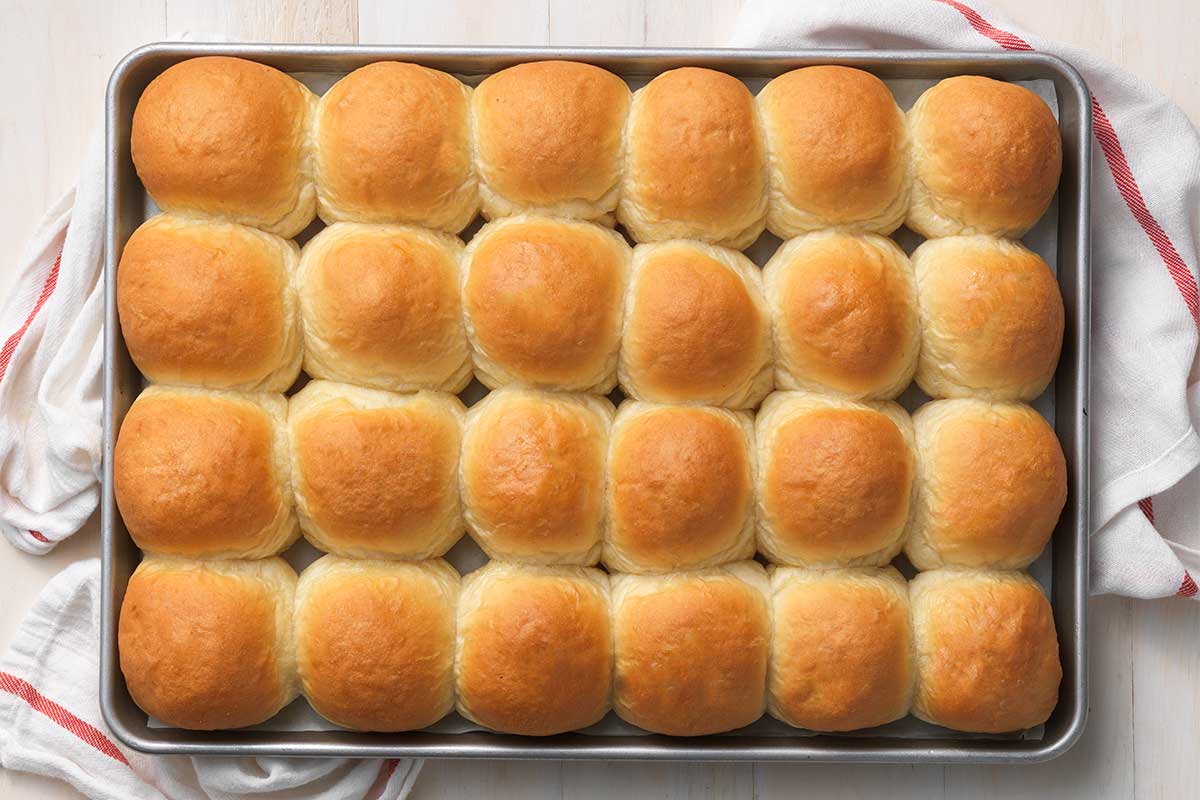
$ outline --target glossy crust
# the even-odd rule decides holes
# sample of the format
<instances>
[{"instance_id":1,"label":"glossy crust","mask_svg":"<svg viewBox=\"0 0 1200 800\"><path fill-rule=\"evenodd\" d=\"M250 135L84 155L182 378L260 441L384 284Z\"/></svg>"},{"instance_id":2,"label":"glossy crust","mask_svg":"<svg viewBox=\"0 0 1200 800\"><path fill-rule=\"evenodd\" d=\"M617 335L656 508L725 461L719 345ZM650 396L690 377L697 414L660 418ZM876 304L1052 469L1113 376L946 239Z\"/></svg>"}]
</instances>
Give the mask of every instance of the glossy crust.
<instances>
[{"instance_id":1,"label":"glossy crust","mask_svg":"<svg viewBox=\"0 0 1200 800\"><path fill-rule=\"evenodd\" d=\"M786 567L771 568L773 630L768 683L768 711L773 716L793 726L820 731L846 731L884 725L908 714L915 678L907 585L900 573L891 567L812 571Z\"/></svg>"},{"instance_id":2,"label":"glossy crust","mask_svg":"<svg viewBox=\"0 0 1200 800\"><path fill-rule=\"evenodd\" d=\"M762 234L767 210L767 176L764 139L753 98L742 82L726 74L703 68L685 67L660 74L635 93L625 136L625 166L617 217L637 242L695 239L742 250Z\"/></svg>"},{"instance_id":3,"label":"glossy crust","mask_svg":"<svg viewBox=\"0 0 1200 800\"><path fill-rule=\"evenodd\" d=\"M296 576L290 565L278 558L249 561L197 561L149 556L136 568L127 585L118 623L119 662L131 697L144 712L172 727L199 730L238 728L265 722L298 696L292 618Z\"/></svg>"},{"instance_id":4,"label":"glossy crust","mask_svg":"<svg viewBox=\"0 0 1200 800\"><path fill-rule=\"evenodd\" d=\"M920 719L957 730L986 733L1000 733L1026 729L1046 722L1056 705L1062 674L1052 609L1040 585L1025 573L936 570L919 574L910 584L911 612L918 666L918 682L912 713Z\"/></svg>"},{"instance_id":5,"label":"glossy crust","mask_svg":"<svg viewBox=\"0 0 1200 800\"><path fill-rule=\"evenodd\" d=\"M298 671L302 692L314 710L336 725L362 731L405 731L427 727L441 719L454 708L454 683L455 611L460 581L458 573L441 559L414 563L344 559L327 555L303 570L296 592L295 628Z\"/></svg>"},{"instance_id":6,"label":"glossy crust","mask_svg":"<svg viewBox=\"0 0 1200 800\"><path fill-rule=\"evenodd\" d=\"M628 723L653 732L677 736L701 736L745 727L764 713L766 671L770 633L767 578L761 565L746 561L700 571L657 576L613 575L613 629L616 651L614 710Z\"/></svg>"},{"instance_id":7,"label":"glossy crust","mask_svg":"<svg viewBox=\"0 0 1200 800\"><path fill-rule=\"evenodd\" d=\"M610 708L613 646L609 616L609 579L602 571L582 567L517 565L494 561L465 577L459 605L456 668L459 713L473 722L496 731L531 736L544 736L583 728L598 722Z\"/></svg>"},{"instance_id":8,"label":"glossy crust","mask_svg":"<svg viewBox=\"0 0 1200 800\"><path fill-rule=\"evenodd\" d=\"M300 321L293 282L300 251L293 242L241 225L190 219L173 215L158 215L145 222L131 235L123 250L117 274L117 303L123 337L133 362L150 382L258 391L285 391L298 377L302 353Z\"/></svg>"},{"instance_id":9,"label":"glossy crust","mask_svg":"<svg viewBox=\"0 0 1200 800\"><path fill-rule=\"evenodd\" d=\"M583 391L606 395L614 387L622 321L622 304L629 273L630 249L618 234L594 224L519 215L490 223L477 233L466 250L463 284L463 305L476 376L491 389L511 382L564 391Z\"/></svg>"},{"instance_id":10,"label":"glossy crust","mask_svg":"<svg viewBox=\"0 0 1200 800\"><path fill-rule=\"evenodd\" d=\"M970 399L927 402L913 416L917 458L917 493L911 529L904 551L914 566L923 571L949 565L993 569L1020 569L1033 562L1049 540L1065 504L1067 492L1066 466L1062 448L1052 428L1034 409L1022 404L1000 404Z\"/></svg>"},{"instance_id":11,"label":"glossy crust","mask_svg":"<svg viewBox=\"0 0 1200 800\"><path fill-rule=\"evenodd\" d=\"M758 268L739 252L697 242L673 241L635 247L632 274L627 292L618 375L623 391L637 399L658 402L697 402L743 409L755 407L772 388L770 322Z\"/></svg>"},{"instance_id":12,"label":"glossy crust","mask_svg":"<svg viewBox=\"0 0 1200 800\"><path fill-rule=\"evenodd\" d=\"M610 570L641 573L653 573L707 567L754 556L753 497L754 454L752 417L747 413L702 406L665 406L626 400L618 411L609 445L607 495L609 519L603 554L604 563Z\"/></svg>"},{"instance_id":13,"label":"glossy crust","mask_svg":"<svg viewBox=\"0 0 1200 800\"><path fill-rule=\"evenodd\" d=\"M755 98L765 131L769 160L770 200L766 226L777 236L786 239L811 231L834 227L861 232L889 234L901 225L908 209L910 191L908 134L906 120L885 83L866 71L828 64L792 70L772 80Z\"/></svg>"},{"instance_id":14,"label":"glossy crust","mask_svg":"<svg viewBox=\"0 0 1200 800\"><path fill-rule=\"evenodd\" d=\"M1064 329L1064 305L1056 279L1047 264L1036 254L1017 243L985 236L970 236L927 241L914 252L912 260L917 282L922 322L922 345L915 380L930 397L978 397L995 400L1029 400L1041 394L1053 377L1060 354Z\"/></svg>"},{"instance_id":15,"label":"glossy crust","mask_svg":"<svg viewBox=\"0 0 1200 800\"><path fill-rule=\"evenodd\" d=\"M404 395L315 380L289 400L288 419L297 508L304 535L316 548L349 558L420 559L442 556L464 533L458 485L458 466L464 406L455 396L431 392Z\"/></svg>"},{"instance_id":16,"label":"glossy crust","mask_svg":"<svg viewBox=\"0 0 1200 800\"><path fill-rule=\"evenodd\" d=\"M320 218L328 224L340 221L410 224L453 233L463 230L477 214L479 201L470 140L470 89L449 74L413 64L384 61L363 66L341 79L322 97L316 114L315 133L316 150L315 171Z\"/></svg>"},{"instance_id":17,"label":"glossy crust","mask_svg":"<svg viewBox=\"0 0 1200 800\"><path fill-rule=\"evenodd\" d=\"M524 213L602 221L611 224L618 197L621 173L622 135L632 96L625 82L612 73L592 65L563 61L540 61L516 65L490 75L475 90L472 97L474 142L484 214L490 219Z\"/></svg>"},{"instance_id":18,"label":"glossy crust","mask_svg":"<svg viewBox=\"0 0 1200 800\"><path fill-rule=\"evenodd\" d=\"M460 475L467 526L476 542L493 559L546 564L595 564L599 558L604 519L605 456L614 410L609 400L589 395L568 395L516 388L504 388L494 391L470 409L465 423Z\"/></svg>"},{"instance_id":19,"label":"glossy crust","mask_svg":"<svg viewBox=\"0 0 1200 800\"><path fill-rule=\"evenodd\" d=\"M304 369L310 376L394 391L435 390L459 392L471 381L470 354L461 312L460 274L463 243L457 237L407 226L335 223L305 244L297 279L305 342Z\"/></svg>"},{"instance_id":20,"label":"glossy crust","mask_svg":"<svg viewBox=\"0 0 1200 800\"><path fill-rule=\"evenodd\" d=\"M911 423L906 412L894 403L859 403L817 394L782 392L768 396L756 420L755 438L758 452L757 517L758 548L771 562L810 567L847 566L876 566L888 563L903 546L912 501L915 469Z\"/></svg>"},{"instance_id":21,"label":"glossy crust","mask_svg":"<svg viewBox=\"0 0 1200 800\"><path fill-rule=\"evenodd\" d=\"M780 388L824 391L859 399L891 399L901 394L914 378L920 347L920 319L913 268L903 251L893 241L877 235L856 235L833 231L808 234L784 243L763 269L764 292L772 320L775 356L775 385Z\"/></svg>"},{"instance_id":22,"label":"glossy crust","mask_svg":"<svg viewBox=\"0 0 1200 800\"><path fill-rule=\"evenodd\" d=\"M209 559L261 558L282 552L297 538L298 528L293 506L287 436L285 428L286 400L278 394L243 394L184 388L151 386L141 393L124 417L114 450L113 475L115 497L125 525L137 546L150 553Z\"/></svg>"},{"instance_id":23,"label":"glossy crust","mask_svg":"<svg viewBox=\"0 0 1200 800\"><path fill-rule=\"evenodd\" d=\"M189 59L167 68L148 85L138 102L131 126L131 154L140 179L160 209L185 215L210 217L257 227L286 238L303 231L315 215L316 193L312 184L310 130L317 99L304 85L272 67L237 58L210 56Z\"/></svg>"},{"instance_id":24,"label":"glossy crust","mask_svg":"<svg viewBox=\"0 0 1200 800\"><path fill-rule=\"evenodd\" d=\"M928 238L970 234L1021 237L1043 216L1058 186L1062 164L1061 135L1054 114L1040 97L1022 86L977 76L959 76L942 80L923 94L907 114L912 146L913 191L911 204L905 225Z\"/></svg>"}]
</instances>

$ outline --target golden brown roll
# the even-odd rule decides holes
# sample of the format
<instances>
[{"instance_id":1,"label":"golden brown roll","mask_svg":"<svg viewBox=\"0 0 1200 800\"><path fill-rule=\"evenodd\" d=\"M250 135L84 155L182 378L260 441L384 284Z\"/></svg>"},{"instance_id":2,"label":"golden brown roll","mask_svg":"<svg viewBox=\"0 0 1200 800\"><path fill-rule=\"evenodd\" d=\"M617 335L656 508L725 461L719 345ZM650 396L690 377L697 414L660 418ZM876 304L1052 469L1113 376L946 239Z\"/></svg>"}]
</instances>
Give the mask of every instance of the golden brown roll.
<instances>
[{"instance_id":1,"label":"golden brown roll","mask_svg":"<svg viewBox=\"0 0 1200 800\"><path fill-rule=\"evenodd\" d=\"M477 378L491 389L509 383L522 383L541 388L606 394L615 386L617 357L621 331L623 298L629 273L630 249L616 232L585 222L522 216L506 218L483 226L466 249L463 289L463 305Z\"/></svg>"},{"instance_id":2,"label":"golden brown roll","mask_svg":"<svg viewBox=\"0 0 1200 800\"><path fill-rule=\"evenodd\" d=\"M1053 377L1058 362L1064 331L1064 306L1056 279L1047 264L1036 254L1017 243L985 236L970 236L927 241L914 252L912 259L917 283L921 317L922 347L914 379L931 398L976 396L994 400L1029 400L1041 394Z\"/></svg>"},{"instance_id":3,"label":"golden brown roll","mask_svg":"<svg viewBox=\"0 0 1200 800\"><path fill-rule=\"evenodd\" d=\"M788 567L773 567L770 573L773 629L768 686L768 711L773 716L793 726L820 731L846 731L878 726L901 718L909 712L915 677L907 584L899 572L889 567L814 571Z\"/></svg>"},{"instance_id":4,"label":"golden brown roll","mask_svg":"<svg viewBox=\"0 0 1200 800\"><path fill-rule=\"evenodd\" d=\"M609 444L607 494L609 518L603 554L604 563L610 570L653 573L705 567L752 557L755 549L753 519L753 420L748 413L703 406L664 406L626 400L618 411Z\"/></svg>"},{"instance_id":5,"label":"golden brown roll","mask_svg":"<svg viewBox=\"0 0 1200 800\"><path fill-rule=\"evenodd\" d=\"M763 122L768 152L770 199L766 226L784 240L810 231L836 227L854 231L889 234L900 226L907 212L910 192L908 140L906 119L886 85L877 77L862 70L841 66L825 65L796 69L775 78L760 91L755 101Z\"/></svg>"},{"instance_id":6,"label":"golden brown roll","mask_svg":"<svg viewBox=\"0 0 1200 800\"><path fill-rule=\"evenodd\" d=\"M318 549L348 558L421 559L442 556L464 533L458 485L458 465L464 407L455 396L432 392L403 395L324 381L313 381L289 400L288 423L297 508L305 537Z\"/></svg>"},{"instance_id":7,"label":"golden brown roll","mask_svg":"<svg viewBox=\"0 0 1200 800\"><path fill-rule=\"evenodd\" d=\"M458 609L456 664L457 711L469 720L496 731L531 736L544 736L583 728L598 722L610 708L613 645L610 625L608 576L599 570L581 567L520 565L494 561L465 577Z\"/></svg>"},{"instance_id":8,"label":"golden brown roll","mask_svg":"<svg viewBox=\"0 0 1200 800\"><path fill-rule=\"evenodd\" d=\"M1042 99L1024 87L979 76L957 76L943 80L924 92L908 113L913 175L912 199L905 225L928 238L970 234L985 234L1018 238L1034 226L1045 212L1057 188L1062 166L1061 134L1054 115Z\"/></svg>"},{"instance_id":9,"label":"golden brown roll","mask_svg":"<svg viewBox=\"0 0 1200 800\"><path fill-rule=\"evenodd\" d=\"M466 524L474 540L493 559L542 564L595 564L599 558L604 518L605 455L614 409L608 399L587 395L568 395L516 388L502 388L487 395L468 412L464 429L460 474Z\"/></svg>"},{"instance_id":10,"label":"golden brown roll","mask_svg":"<svg viewBox=\"0 0 1200 800\"><path fill-rule=\"evenodd\" d=\"M624 392L637 399L659 402L698 402L743 409L755 407L771 389L770 317L763 297L759 270L748 258L735 251L695 242L675 241L635 247L630 284L626 294L624 328L617 374Z\"/></svg>"},{"instance_id":11,"label":"golden brown roll","mask_svg":"<svg viewBox=\"0 0 1200 800\"><path fill-rule=\"evenodd\" d=\"M911 506L915 472L912 429L907 413L895 403L859 403L817 394L782 392L768 396L756 420L758 549L774 563L808 567L873 566L887 564L902 548Z\"/></svg>"},{"instance_id":12,"label":"golden brown roll","mask_svg":"<svg viewBox=\"0 0 1200 800\"><path fill-rule=\"evenodd\" d=\"M612 576L613 628L616 656L613 708L625 722L653 732L677 736L698 736L728 731L748 725L763 715L770 631L767 577L761 565L747 560L705 570L654 576L620 574Z\"/></svg>"},{"instance_id":13,"label":"golden brown roll","mask_svg":"<svg viewBox=\"0 0 1200 800\"><path fill-rule=\"evenodd\" d=\"M905 552L912 565L923 571L949 565L993 569L1020 569L1033 562L1049 540L1065 504L1067 489L1066 465L1062 449L1051 426L1033 409L1023 404L997 404L970 398L929 402L913 415L917 460L917 488L915 508Z\"/></svg>"},{"instance_id":14,"label":"golden brown roll","mask_svg":"<svg viewBox=\"0 0 1200 800\"><path fill-rule=\"evenodd\" d=\"M474 90L471 103L474 125L474 143L484 215L490 219L524 213L610 222L618 200L621 173L622 135L631 100L629 88L617 75L588 64L564 61L543 61L518 64L490 75Z\"/></svg>"},{"instance_id":15,"label":"golden brown roll","mask_svg":"<svg viewBox=\"0 0 1200 800\"><path fill-rule=\"evenodd\" d=\"M362 731L406 731L426 727L441 719L454 708L454 678L455 618L460 579L458 573L441 559L413 563L371 560L347 560L328 554L306 568L300 577L295 600L296 651L301 691L315 711L336 725Z\"/></svg>"},{"instance_id":16,"label":"golden brown roll","mask_svg":"<svg viewBox=\"0 0 1200 800\"><path fill-rule=\"evenodd\" d=\"M204 216L256 227L287 238L302 231L315 216L316 196L310 172L310 126L318 100L304 85L274 68L239 58L208 56L185 60L165 70L146 87L134 112L130 137L131 153L140 180L161 210L194 216Z\"/></svg>"},{"instance_id":17,"label":"golden brown roll","mask_svg":"<svg viewBox=\"0 0 1200 800\"><path fill-rule=\"evenodd\" d=\"M238 728L265 722L298 696L292 621L296 576L290 565L278 558L247 561L200 561L149 556L136 568L127 585L118 623L118 654L128 691L136 704L149 715L172 727L199 730Z\"/></svg>"},{"instance_id":18,"label":"golden brown roll","mask_svg":"<svg viewBox=\"0 0 1200 800\"><path fill-rule=\"evenodd\" d=\"M1046 722L1056 705L1062 674L1052 609L1040 585L1025 573L1013 572L935 570L918 574L909 585L918 678L912 713L920 719L955 730L985 733L1000 733L1026 729Z\"/></svg>"},{"instance_id":19,"label":"golden brown roll","mask_svg":"<svg viewBox=\"0 0 1200 800\"><path fill-rule=\"evenodd\" d=\"M285 391L298 377L302 355L300 321L293 282L299 251L294 243L246 226L159 214L141 225L126 242L117 273L117 302L122 335L134 363L150 382L260 391Z\"/></svg>"},{"instance_id":20,"label":"golden brown roll","mask_svg":"<svg viewBox=\"0 0 1200 800\"><path fill-rule=\"evenodd\" d=\"M637 242L695 239L742 250L762 234L767 208L767 176L764 140L753 97L742 82L722 72L686 66L660 74L635 93L625 134L625 164L617 218Z\"/></svg>"},{"instance_id":21,"label":"golden brown roll","mask_svg":"<svg viewBox=\"0 0 1200 800\"><path fill-rule=\"evenodd\" d=\"M470 352L461 315L460 267L463 245L457 237L407 226L335 223L305 244L297 278L305 342L304 367L309 376L395 391L426 389L460 392L471 378Z\"/></svg>"},{"instance_id":22,"label":"golden brown roll","mask_svg":"<svg viewBox=\"0 0 1200 800\"><path fill-rule=\"evenodd\" d=\"M920 317L912 266L902 250L888 238L872 235L855 235L831 231L810 234L788 241L776 252L763 270L764 293L772 316L775 354L775 383L779 388L827 391L853 398L894 399L912 382L920 348Z\"/></svg>"},{"instance_id":23,"label":"golden brown roll","mask_svg":"<svg viewBox=\"0 0 1200 800\"><path fill-rule=\"evenodd\" d=\"M471 155L470 126L470 89L449 74L408 63L385 61L363 66L342 78L322 96L315 118L315 176L320 218L329 224L340 221L406 223L456 234L468 225L478 211L477 181Z\"/></svg>"},{"instance_id":24,"label":"golden brown roll","mask_svg":"<svg viewBox=\"0 0 1200 800\"><path fill-rule=\"evenodd\" d=\"M150 553L214 559L261 558L282 552L297 538L298 528L293 503L286 427L286 400L279 394L245 394L152 386L139 395L124 418L114 450L113 475L114 494L125 525L137 546Z\"/></svg>"}]
</instances>

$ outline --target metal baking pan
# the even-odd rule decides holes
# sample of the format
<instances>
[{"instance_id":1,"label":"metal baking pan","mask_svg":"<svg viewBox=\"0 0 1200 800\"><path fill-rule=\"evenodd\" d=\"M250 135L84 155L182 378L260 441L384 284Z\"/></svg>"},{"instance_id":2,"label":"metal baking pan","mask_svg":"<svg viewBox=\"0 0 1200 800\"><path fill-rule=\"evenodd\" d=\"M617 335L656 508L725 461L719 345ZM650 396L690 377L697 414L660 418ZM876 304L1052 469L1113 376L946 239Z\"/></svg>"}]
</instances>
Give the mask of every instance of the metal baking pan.
<instances>
[{"instance_id":1,"label":"metal baking pan","mask_svg":"<svg viewBox=\"0 0 1200 800\"><path fill-rule=\"evenodd\" d=\"M835 761L909 763L1020 763L1046 760L1064 753L1082 734L1087 710L1086 614L1088 578L1088 490L1089 176L1091 129L1090 93L1077 72L1063 60L1045 54L908 51L675 49L589 49L197 44L150 44L131 53L114 69L106 97L107 162L105 276L104 457L102 507L103 590L100 700L105 720L118 739L138 751L163 754L255 756L314 756L726 761ZM576 733L533 739L478 731L448 732L445 726L404 734L369 734L338 730L247 730L200 732L155 727L130 699L118 665L116 633L118 615L126 584L140 557L117 512L112 487L112 452L121 420L143 384L121 338L115 300L116 270L124 242L152 209L131 162L129 142L133 108L148 82L172 64L200 55L229 55L255 60L324 86L351 70L378 60L412 61L450 72L472 83L489 73L525 61L554 58L586 61L607 68L636 85L665 70L686 65L712 67L741 78L754 88L773 76L804 65L837 64L863 68L888 81L933 80L960 74L980 74L1011 81L1041 81L1052 88L1063 138L1063 172L1057 199L1043 224L1055 234L1052 252L1042 254L1055 266L1067 313L1062 356L1052 389L1053 407L1045 406L1065 450L1069 481L1068 500L1039 576L1050 588L1064 673L1059 702L1050 720L1034 735L987 739L932 727L920 737L883 729L852 735L820 735L781 728L763 736L760 725L726 735L694 738Z\"/></svg>"}]
</instances>

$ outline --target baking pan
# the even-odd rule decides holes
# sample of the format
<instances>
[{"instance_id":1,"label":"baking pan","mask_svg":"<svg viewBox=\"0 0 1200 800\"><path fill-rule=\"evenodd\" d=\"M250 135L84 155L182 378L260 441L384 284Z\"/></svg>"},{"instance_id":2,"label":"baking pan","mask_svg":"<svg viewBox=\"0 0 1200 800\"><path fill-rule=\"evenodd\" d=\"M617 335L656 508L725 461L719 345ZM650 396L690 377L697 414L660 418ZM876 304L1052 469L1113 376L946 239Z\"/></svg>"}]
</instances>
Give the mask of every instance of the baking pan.
<instances>
[{"instance_id":1,"label":"baking pan","mask_svg":"<svg viewBox=\"0 0 1200 800\"><path fill-rule=\"evenodd\" d=\"M1089 183L1091 112L1089 91L1073 67L1053 56L1035 53L815 50L468 48L447 47L200 44L163 43L145 46L129 54L113 71L106 98L107 161L105 275L105 337L102 526L103 580L100 695L103 716L117 738L135 750L163 754L255 756L309 756L728 761L838 761L908 763L1016 763L1048 760L1066 751L1083 732L1087 706L1088 469ZM127 354L119 329L115 298L116 270L123 244L151 210L130 158L129 139L134 106L148 82L172 64L199 55L234 55L328 82L376 60L412 61L459 75L469 82L516 63L553 58L585 61L607 68L636 85L667 69L688 65L716 68L755 85L791 69L820 63L860 67L886 80L933 80L960 74L979 74L1010 81L1042 81L1053 87L1063 139L1063 171L1058 195L1046 223L1056 234L1056 247L1047 257L1055 266L1065 305L1066 327L1061 359L1052 388L1052 421L1065 451L1069 485L1067 503L1043 566L1055 615L1064 674L1059 703L1049 721L1034 734L1002 738L975 737L929 726L920 737L882 729L854 735L823 735L780 729L767 736L750 729L725 735L694 738L576 733L533 739L478 731L454 732L431 730L399 734L359 733L341 730L251 730L195 732L153 726L131 700L118 666L116 632L118 615L126 584L140 557L117 512L112 487L112 452L121 420L144 383Z\"/></svg>"}]
</instances>

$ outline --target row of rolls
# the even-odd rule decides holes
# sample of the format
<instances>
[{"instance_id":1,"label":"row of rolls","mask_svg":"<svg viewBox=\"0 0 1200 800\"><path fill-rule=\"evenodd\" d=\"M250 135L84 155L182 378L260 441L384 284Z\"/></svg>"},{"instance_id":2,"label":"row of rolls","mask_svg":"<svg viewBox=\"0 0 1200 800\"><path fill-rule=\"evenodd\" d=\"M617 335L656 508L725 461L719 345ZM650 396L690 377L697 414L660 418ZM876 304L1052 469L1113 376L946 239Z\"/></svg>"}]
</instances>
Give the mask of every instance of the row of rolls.
<instances>
[{"instance_id":1,"label":"row of rolls","mask_svg":"<svg viewBox=\"0 0 1200 800\"><path fill-rule=\"evenodd\" d=\"M508 217L484 226L466 245L451 235L405 226L337 222L303 247L253 228L164 214L151 218L132 234L121 257L117 278L117 303L124 340L138 369L152 382L254 391L284 391L304 372L313 377L392 391L462 391L473 375L490 388L516 384L561 391L606 394L619 384L625 395L650 402L694 402L740 409L754 409L773 388L823 391L854 399L895 399L914 379L929 396L1027 400L1041 394L1054 374L1063 340L1064 308L1055 277L1045 260L1015 241L979 235L927 240L910 257L885 236L834 231L813 232L785 242L762 270L738 251L686 239L630 246L611 229L581 221L529 216Z\"/></svg>"},{"instance_id":2,"label":"row of rolls","mask_svg":"<svg viewBox=\"0 0 1200 800\"><path fill-rule=\"evenodd\" d=\"M114 454L114 490L123 521L136 544L149 553L195 558L260 558L282 553L302 534L318 549L344 557L422 559L443 556L467 531L493 559L541 564L605 565L611 571L657 573L713 566L762 554L770 562L813 568L886 565L902 551L916 568L1019 569L1037 559L1057 524L1067 493L1066 465L1060 444L1043 417L1027 405L964 398L927 402L912 417L894 401L850 401L813 392L777 392L768 397L756 416L711 406L624 401L617 410L607 398L509 387L492 392L468 410L454 395L426 391L402 394L315 380L293 397L152 386L137 398L121 426Z\"/></svg>"},{"instance_id":3,"label":"row of rolls","mask_svg":"<svg viewBox=\"0 0 1200 800\"><path fill-rule=\"evenodd\" d=\"M270 67L237 58L201 56L170 67L150 83L134 110L130 152L144 186L161 209L240 222L291 238L314 220L401 223L457 234L481 211L488 220L525 212L621 224L636 242L693 239L743 250L767 228L782 239L831 227L886 234L904 225L928 238L975 233L1019 238L1044 214L1056 189L1063 161L1055 114L1040 97L1022 86L978 76L949 77L926 91L905 115L885 84L869 72L840 66L809 66L775 77L755 97L742 81L719 71L689 66L664 72L633 93L621 78L595 65L561 61L524 63L493 73L473 89L449 74L410 63L377 62L345 75L319 99L300 82Z\"/></svg>"},{"instance_id":4,"label":"row of rolls","mask_svg":"<svg viewBox=\"0 0 1200 800\"><path fill-rule=\"evenodd\" d=\"M345 559L330 555L313 562L299 577L283 559L203 562L148 556L129 580L118 631L121 664L132 696L140 706L168 724L191 729L232 728L265 721L302 693L312 707L335 725L365 731L402 731L430 727L454 709L473 723L498 732L537 736L588 728L614 709L619 718L644 730L683 737L719 733L749 726L766 712L791 726L819 731L843 731L879 726L908 715L953 729L989 733L1021 730L1044 722L1056 703L1061 669L1050 606L1037 583L1021 572L940 570L921 573L909 583L892 567L816 571L742 561L708 569L662 575L608 575L595 568L491 563L462 577L442 559L414 562Z\"/></svg>"}]
</instances>

